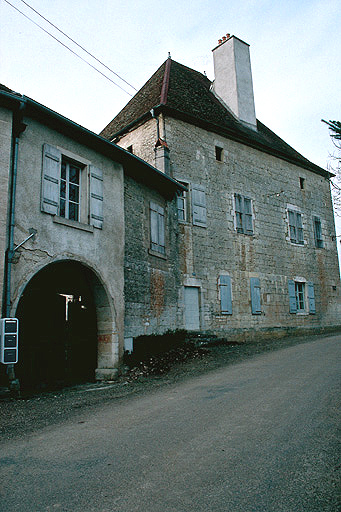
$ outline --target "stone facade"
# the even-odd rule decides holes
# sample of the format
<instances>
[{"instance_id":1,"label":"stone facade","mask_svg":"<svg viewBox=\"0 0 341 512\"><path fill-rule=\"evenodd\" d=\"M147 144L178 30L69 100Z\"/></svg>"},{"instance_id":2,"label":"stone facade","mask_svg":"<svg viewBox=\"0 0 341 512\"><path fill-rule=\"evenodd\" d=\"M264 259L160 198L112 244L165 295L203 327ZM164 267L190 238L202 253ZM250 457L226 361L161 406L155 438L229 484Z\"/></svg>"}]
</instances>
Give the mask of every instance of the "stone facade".
<instances>
[{"instance_id":1,"label":"stone facade","mask_svg":"<svg viewBox=\"0 0 341 512\"><path fill-rule=\"evenodd\" d=\"M170 200L180 185L143 161L93 133L27 98L6 89L0 91L0 137L1 149L0 182L3 193L0 205L0 283L2 316L19 317L20 330L19 375L31 382L45 382L54 371L54 380L63 380L62 374L70 379L85 374L81 366L89 368L84 378L111 379L117 375L124 351L125 296L124 283L126 278L127 336L166 329L177 313L177 235L176 210ZM163 209L167 233L164 254L153 253L150 243L150 203ZM16 175L15 206L11 200L11 185ZM12 246L9 219L14 210L14 224ZM18 148L17 159L14 165L14 147ZM11 255L6 265L6 252Z\"/></svg>"},{"instance_id":2,"label":"stone facade","mask_svg":"<svg viewBox=\"0 0 341 512\"><path fill-rule=\"evenodd\" d=\"M334 221L328 177L313 172L266 153L165 114L158 120L163 130L162 135L169 148L171 176L188 185L187 204L187 220L179 222L179 235L180 253L179 266L182 276L182 285L179 289L178 316L177 328L186 328L184 287L195 287L199 290L200 330L237 338L275 332L296 332L301 329L336 327L341 323L340 289ZM155 119L150 119L121 137L118 143L124 147L133 146L134 153L150 163L155 164L155 142L157 135ZM252 200L252 235L244 234L236 230L235 193ZM194 225L191 196L193 183L204 187L206 195L207 221L205 227ZM232 314L221 314L219 275L226 275L231 278ZM304 244L290 242L288 210L301 212ZM288 284L290 280L301 284L305 302L301 312L290 313ZM253 315L251 300L251 278L259 278L261 310ZM314 232L314 217L318 217L321 223L323 248L316 247ZM316 313L309 309L308 283L313 283ZM217 160L216 147L221 148L221 161Z\"/></svg>"},{"instance_id":3,"label":"stone facade","mask_svg":"<svg viewBox=\"0 0 341 512\"><path fill-rule=\"evenodd\" d=\"M5 191L9 190L9 170L11 162L12 125L12 115L10 111L0 107L0 190ZM8 198L7 194L2 194L0 205L0 255L4 256L7 245L7 232L6 228L8 219L7 217L8 211ZM3 292L2 279L4 275L4 266L5 262L3 257L0 257L0 305L2 302L2 296Z\"/></svg>"},{"instance_id":4,"label":"stone facade","mask_svg":"<svg viewBox=\"0 0 341 512\"><path fill-rule=\"evenodd\" d=\"M160 193L126 176L125 181L125 325L125 337L130 338L145 334L161 334L168 330L175 329L178 323L177 319L178 311L178 291L181 285L181 276L178 264L179 258L179 242L176 203L165 199ZM151 248L150 203L158 204L164 209L165 229L165 254L159 253Z\"/></svg>"}]
</instances>

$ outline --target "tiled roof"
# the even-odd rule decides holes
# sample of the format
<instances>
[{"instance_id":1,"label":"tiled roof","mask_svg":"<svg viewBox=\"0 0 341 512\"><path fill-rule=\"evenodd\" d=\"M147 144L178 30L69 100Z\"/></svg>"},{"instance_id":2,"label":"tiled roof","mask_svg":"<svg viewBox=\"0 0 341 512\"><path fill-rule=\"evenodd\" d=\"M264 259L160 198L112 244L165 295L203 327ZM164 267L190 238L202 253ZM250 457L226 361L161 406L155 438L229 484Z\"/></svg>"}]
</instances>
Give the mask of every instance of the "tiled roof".
<instances>
[{"instance_id":1,"label":"tiled roof","mask_svg":"<svg viewBox=\"0 0 341 512\"><path fill-rule=\"evenodd\" d=\"M116 137L127 132L135 126L141 123L152 116L149 110L162 111L171 116L185 121L203 128L273 155L327 177L331 174L311 162L296 151L262 123L257 121L257 131L247 127L238 121L215 96L211 90L212 83L206 76L169 58L160 67L121 111L104 129L101 133L102 136L111 140Z\"/></svg>"},{"instance_id":2,"label":"tiled roof","mask_svg":"<svg viewBox=\"0 0 341 512\"><path fill-rule=\"evenodd\" d=\"M177 191L187 189L178 182L165 174L135 155L132 154L101 136L89 130L28 97L15 92L0 83L0 106L8 108L18 115L33 118L68 137L84 145L89 147L113 160L122 164L126 174L143 183L157 190L166 197L172 197Z\"/></svg>"}]
</instances>

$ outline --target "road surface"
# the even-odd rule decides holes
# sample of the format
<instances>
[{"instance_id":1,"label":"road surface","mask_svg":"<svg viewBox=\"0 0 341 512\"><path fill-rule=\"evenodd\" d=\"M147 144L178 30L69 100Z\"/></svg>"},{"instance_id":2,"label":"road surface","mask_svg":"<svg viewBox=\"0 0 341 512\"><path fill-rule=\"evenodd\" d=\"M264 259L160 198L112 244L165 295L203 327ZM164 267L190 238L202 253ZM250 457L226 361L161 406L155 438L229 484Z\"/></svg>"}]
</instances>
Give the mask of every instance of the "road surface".
<instances>
[{"instance_id":1,"label":"road surface","mask_svg":"<svg viewBox=\"0 0 341 512\"><path fill-rule=\"evenodd\" d=\"M1 447L0 468L1 495L0 510L4 512L225 512L332 512L338 511L337 478L337 459L338 447L337 432L340 389L339 370L341 336L332 336L253 357L245 361L141 395L83 410L63 422L40 429L22 439L4 440Z\"/></svg>"}]
</instances>

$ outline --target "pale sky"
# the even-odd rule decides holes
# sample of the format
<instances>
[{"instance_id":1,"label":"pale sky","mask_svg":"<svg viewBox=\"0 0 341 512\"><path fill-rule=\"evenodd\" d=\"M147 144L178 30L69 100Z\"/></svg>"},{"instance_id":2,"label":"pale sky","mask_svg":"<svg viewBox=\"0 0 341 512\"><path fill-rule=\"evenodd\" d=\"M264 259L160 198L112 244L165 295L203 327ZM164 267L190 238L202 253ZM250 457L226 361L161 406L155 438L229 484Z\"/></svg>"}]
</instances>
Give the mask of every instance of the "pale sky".
<instances>
[{"instance_id":1,"label":"pale sky","mask_svg":"<svg viewBox=\"0 0 341 512\"><path fill-rule=\"evenodd\" d=\"M214 79L212 51L220 37L227 33L233 34L250 44L250 48L257 118L312 162L326 168L333 148L326 125L320 119L341 120L341 87L340 44L341 8L339 0L156 0L26 0L30 5L131 84L139 89L165 60L170 52L173 59L201 72L206 71L208 78ZM0 82L20 93L24 94L97 133L122 109L130 97L75 56L7 4L5 0L0 0ZM129 91L133 90L102 67L40 18L20 0L7 0Z\"/></svg>"}]
</instances>

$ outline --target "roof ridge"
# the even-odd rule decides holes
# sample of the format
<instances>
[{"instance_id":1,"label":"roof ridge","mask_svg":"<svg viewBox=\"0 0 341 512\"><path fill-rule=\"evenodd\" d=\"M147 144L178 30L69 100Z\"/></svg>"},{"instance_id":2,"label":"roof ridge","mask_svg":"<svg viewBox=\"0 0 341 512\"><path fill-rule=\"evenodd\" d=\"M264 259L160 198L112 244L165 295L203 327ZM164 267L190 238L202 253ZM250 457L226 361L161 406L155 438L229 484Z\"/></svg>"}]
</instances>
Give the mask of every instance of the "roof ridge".
<instances>
[{"instance_id":1,"label":"roof ridge","mask_svg":"<svg viewBox=\"0 0 341 512\"><path fill-rule=\"evenodd\" d=\"M167 101L169 85L170 72L171 62L171 58L168 58L166 62L165 69L162 86L161 91L160 104L165 105L166 105Z\"/></svg>"}]
</instances>

